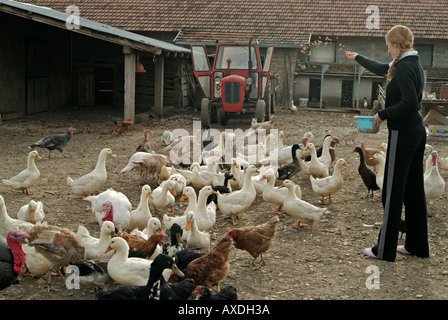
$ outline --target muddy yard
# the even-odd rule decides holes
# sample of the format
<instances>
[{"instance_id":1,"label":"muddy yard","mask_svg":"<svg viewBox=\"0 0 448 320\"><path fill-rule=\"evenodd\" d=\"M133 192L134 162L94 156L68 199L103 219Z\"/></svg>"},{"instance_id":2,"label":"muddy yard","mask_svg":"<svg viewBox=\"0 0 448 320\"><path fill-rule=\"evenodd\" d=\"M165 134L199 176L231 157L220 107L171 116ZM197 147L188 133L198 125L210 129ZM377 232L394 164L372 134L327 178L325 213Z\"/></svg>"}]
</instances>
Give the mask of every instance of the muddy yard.
<instances>
[{"instance_id":1,"label":"muddy yard","mask_svg":"<svg viewBox=\"0 0 448 320\"><path fill-rule=\"evenodd\" d=\"M349 141L335 147L337 157L345 159L350 166L342 170L344 188L333 196L337 203L322 204L318 195L313 192L308 176L301 172L292 179L302 187L302 199L318 206L326 206L329 211L311 230L290 226L297 221L286 214L279 215L280 221L277 235L264 258L267 265L249 268L252 257L246 252L233 248L230 257L230 272L222 285L232 284L237 287L240 299L252 300L448 300L448 235L447 194L429 206L429 236L431 255L429 259L398 255L395 263L369 259L362 254L362 249L375 244L382 219L381 195L377 190L373 198L366 198L366 189L358 173L359 157L353 150L363 139L368 147L379 147L387 138L387 129L384 123L377 134L358 134L355 143ZM94 169L100 149L110 146L117 158L107 160L108 179L103 189L110 187L127 195L133 206L138 206L142 181L137 173L119 174L142 139L144 128L152 129L155 134L149 136L154 150L159 153L164 146L161 139L162 131L185 127L192 134L194 120L199 120L199 113L195 114L191 111L162 119L151 119L132 126L130 130L119 136L111 134L113 127L112 118L121 115L120 111L78 110L64 113L47 113L27 116L21 119L5 121L0 126L0 179L10 178L25 168L28 146L47 134L64 133L70 125L76 129L74 136L65 149L67 159L54 150L49 160L47 150L38 149L42 159L35 161L42 175L37 184L30 189L33 195L25 195L0 183L0 194L4 197L9 215L15 217L19 208L33 199L43 201L48 223L66 227L76 232L79 225L87 227L93 236L99 236L99 227L90 210L90 203L72 194L66 183L67 175L76 178ZM356 128L354 113L299 109L295 114L285 108L279 108L275 127L284 131L286 144L294 144L307 131L313 131L315 143L321 145L324 136L328 133L339 139L345 131ZM28 277L20 276L20 283L0 292L0 300L95 300L94 288L67 289L59 277L53 276L53 285L60 291L47 293L46 276ZM239 226L259 224L269 220L275 213L272 209L276 206L259 199L245 213L246 220L240 222ZM230 220L218 212L216 223L211 233L212 245L225 236L227 227L232 227ZM249 129L252 114L230 118L228 128ZM431 139L427 141L444 157L448 157L448 144L444 141ZM186 203L176 200L175 214L182 214ZM375 270L379 272L378 283L371 280ZM442 177L448 179L448 172L441 170ZM215 128L221 130L225 129L216 123Z\"/></svg>"}]
</instances>

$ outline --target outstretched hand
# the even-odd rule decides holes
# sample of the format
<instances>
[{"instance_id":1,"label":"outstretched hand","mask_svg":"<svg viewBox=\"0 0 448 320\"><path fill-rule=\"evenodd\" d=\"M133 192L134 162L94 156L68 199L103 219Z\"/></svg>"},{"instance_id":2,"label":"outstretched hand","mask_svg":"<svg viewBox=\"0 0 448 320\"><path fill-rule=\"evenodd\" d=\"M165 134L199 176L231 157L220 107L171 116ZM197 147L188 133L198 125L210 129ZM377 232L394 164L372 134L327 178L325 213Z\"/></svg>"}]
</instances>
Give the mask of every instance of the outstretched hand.
<instances>
[{"instance_id":1,"label":"outstretched hand","mask_svg":"<svg viewBox=\"0 0 448 320\"><path fill-rule=\"evenodd\" d=\"M348 60L354 61L356 57L358 54L359 53L349 51L345 51L345 54Z\"/></svg>"}]
</instances>

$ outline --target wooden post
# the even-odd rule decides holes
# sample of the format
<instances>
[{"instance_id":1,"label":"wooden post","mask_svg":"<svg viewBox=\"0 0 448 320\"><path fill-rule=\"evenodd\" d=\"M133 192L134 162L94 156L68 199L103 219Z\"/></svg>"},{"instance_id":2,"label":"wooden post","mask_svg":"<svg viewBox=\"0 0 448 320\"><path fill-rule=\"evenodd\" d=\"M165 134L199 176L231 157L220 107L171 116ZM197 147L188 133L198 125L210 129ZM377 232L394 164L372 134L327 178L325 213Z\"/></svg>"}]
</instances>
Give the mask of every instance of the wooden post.
<instances>
[{"instance_id":1,"label":"wooden post","mask_svg":"<svg viewBox=\"0 0 448 320\"><path fill-rule=\"evenodd\" d=\"M125 53L124 58L124 115L124 119L126 120L132 117L135 121L135 81L136 59L136 53Z\"/></svg>"},{"instance_id":2,"label":"wooden post","mask_svg":"<svg viewBox=\"0 0 448 320\"><path fill-rule=\"evenodd\" d=\"M154 91L155 89L154 98L154 107L155 111L159 116L163 116L163 106L164 84L164 55L160 55L156 57L155 66L155 80Z\"/></svg>"}]
</instances>

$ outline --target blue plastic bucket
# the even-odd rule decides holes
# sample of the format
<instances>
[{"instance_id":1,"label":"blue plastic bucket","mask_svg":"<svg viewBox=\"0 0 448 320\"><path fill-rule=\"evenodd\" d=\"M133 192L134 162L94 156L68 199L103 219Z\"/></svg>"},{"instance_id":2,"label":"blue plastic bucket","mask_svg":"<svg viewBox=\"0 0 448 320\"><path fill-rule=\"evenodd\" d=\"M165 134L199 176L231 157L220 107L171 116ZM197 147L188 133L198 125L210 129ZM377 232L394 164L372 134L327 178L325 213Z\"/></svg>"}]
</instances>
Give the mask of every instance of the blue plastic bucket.
<instances>
[{"instance_id":1,"label":"blue plastic bucket","mask_svg":"<svg viewBox=\"0 0 448 320\"><path fill-rule=\"evenodd\" d=\"M375 116L356 116L355 117L357 124L358 131L364 133L375 133L379 131L380 127L379 123L376 128L376 130L372 130L372 128Z\"/></svg>"}]
</instances>

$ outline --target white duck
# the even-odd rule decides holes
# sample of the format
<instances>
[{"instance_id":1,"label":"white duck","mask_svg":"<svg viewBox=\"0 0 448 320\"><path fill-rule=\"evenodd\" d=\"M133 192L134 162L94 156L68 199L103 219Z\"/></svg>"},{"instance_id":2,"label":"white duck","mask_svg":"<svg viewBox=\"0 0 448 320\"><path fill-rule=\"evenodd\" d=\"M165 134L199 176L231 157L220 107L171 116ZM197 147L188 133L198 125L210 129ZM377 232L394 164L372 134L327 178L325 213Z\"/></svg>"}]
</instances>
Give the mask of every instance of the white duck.
<instances>
[{"instance_id":1,"label":"white duck","mask_svg":"<svg viewBox=\"0 0 448 320\"><path fill-rule=\"evenodd\" d=\"M187 224L185 230L190 231L186 241L186 248L201 248L205 249L209 251L210 249L210 236L208 232L201 232L198 228L196 222L196 218L195 214L191 211L186 214Z\"/></svg>"},{"instance_id":2,"label":"white duck","mask_svg":"<svg viewBox=\"0 0 448 320\"><path fill-rule=\"evenodd\" d=\"M197 201L196 209L194 210L195 222L199 230L204 231L211 230L216 221L216 205L214 202L210 202L207 206L207 197L213 193L218 193L210 186L206 186L200 190Z\"/></svg>"},{"instance_id":3,"label":"white duck","mask_svg":"<svg viewBox=\"0 0 448 320\"><path fill-rule=\"evenodd\" d=\"M115 157L115 155L110 148L103 148L98 157L97 163L93 171L79 178L74 180L68 176L67 179L67 184L72 188L72 192L77 195L83 196L90 195L96 192L103 186L107 179L106 160L109 157Z\"/></svg>"},{"instance_id":4,"label":"white duck","mask_svg":"<svg viewBox=\"0 0 448 320\"><path fill-rule=\"evenodd\" d=\"M28 205L23 205L18 211L16 217L18 219L29 222L35 224L39 222L43 222L45 218L45 213L43 208L43 204L41 201L37 201L31 200Z\"/></svg>"},{"instance_id":5,"label":"white duck","mask_svg":"<svg viewBox=\"0 0 448 320\"><path fill-rule=\"evenodd\" d=\"M189 182L189 184L198 189L200 189L205 186L210 185L212 184L213 180L213 176L206 172L200 170L200 167L198 163L193 163L190 167L190 169L192 173L191 178Z\"/></svg>"},{"instance_id":6,"label":"white duck","mask_svg":"<svg viewBox=\"0 0 448 320\"><path fill-rule=\"evenodd\" d=\"M342 188L343 183L343 179L341 171L342 166L349 167L345 160L341 158L337 160L334 169L333 174L327 177L321 178L314 178L310 174L310 179L313 191L322 197L322 203L333 203L335 202L331 197L332 194L338 191ZM330 201L326 202L325 199L328 195Z\"/></svg>"},{"instance_id":7,"label":"white duck","mask_svg":"<svg viewBox=\"0 0 448 320\"><path fill-rule=\"evenodd\" d=\"M128 259L129 247L126 240L120 237L113 237L110 241L106 253L111 250L115 250L115 252L110 259L107 266L108 273L113 280L119 284L129 286L133 285L138 286L142 286L146 285L149 277L149 273L152 261L147 259L134 257Z\"/></svg>"},{"instance_id":8,"label":"white duck","mask_svg":"<svg viewBox=\"0 0 448 320\"><path fill-rule=\"evenodd\" d=\"M140 201L137 208L131 211L130 216L130 223L127 229L130 231L135 230L133 229L144 230L147 225L149 220L152 216L149 205L148 201L151 194L151 187L146 184L141 189Z\"/></svg>"},{"instance_id":9,"label":"white duck","mask_svg":"<svg viewBox=\"0 0 448 320\"><path fill-rule=\"evenodd\" d=\"M157 233L161 233L163 232L162 227L162 225L159 219L155 217L151 217L148 221L146 228L142 231L135 229L130 232L130 234L137 235L138 235L147 240L154 234Z\"/></svg>"},{"instance_id":10,"label":"white duck","mask_svg":"<svg viewBox=\"0 0 448 320\"><path fill-rule=\"evenodd\" d=\"M264 201L278 205L278 209L273 209L279 213L284 213L281 210L284 201L288 195L288 188L281 188L275 187L275 173L267 173L261 177L261 181L262 180L266 179L267 183L263 191L262 196ZM298 199L302 199L302 194L301 189L299 185L295 184L295 193Z\"/></svg>"},{"instance_id":11,"label":"white duck","mask_svg":"<svg viewBox=\"0 0 448 320\"><path fill-rule=\"evenodd\" d=\"M320 208L300 199L296 197L294 183L290 180L284 180L280 188L287 187L289 192L287 197L283 203L282 209L287 213L298 220L297 224L294 224L295 227L299 227L301 222L308 224L308 229L311 229L314 222L319 221L324 212L328 210L325 208Z\"/></svg>"},{"instance_id":12,"label":"white duck","mask_svg":"<svg viewBox=\"0 0 448 320\"><path fill-rule=\"evenodd\" d=\"M448 157L445 158L441 157L440 156L439 161L440 167L445 170L448 170Z\"/></svg>"},{"instance_id":13,"label":"white duck","mask_svg":"<svg viewBox=\"0 0 448 320\"><path fill-rule=\"evenodd\" d=\"M119 230L128 228L130 221L130 215L132 210L132 206L128 198L122 193L109 188L109 189L103 192L96 196L90 196L83 199L91 203L92 211L98 222L101 227L104 221L111 221L115 223L115 227Z\"/></svg>"},{"instance_id":14,"label":"white duck","mask_svg":"<svg viewBox=\"0 0 448 320\"><path fill-rule=\"evenodd\" d=\"M311 152L311 159L308 163L308 161L301 160L302 168L302 170L306 173L308 173L315 178L320 178L327 177L329 174L329 170L327 166L323 163L318 160L316 149L313 143L308 143L306 149L304 150L310 150Z\"/></svg>"},{"instance_id":15,"label":"white duck","mask_svg":"<svg viewBox=\"0 0 448 320\"><path fill-rule=\"evenodd\" d=\"M9 231L14 230L20 230L24 232L28 232L26 231L34 226L34 224L29 222L28 222L18 219L16 219L12 218L8 215L6 205L3 196L0 195L0 236L2 236L6 238Z\"/></svg>"},{"instance_id":16,"label":"white duck","mask_svg":"<svg viewBox=\"0 0 448 320\"><path fill-rule=\"evenodd\" d=\"M218 194L218 206L220 211L226 216L231 217L233 225L237 224L234 218L243 219L238 216L244 211L251 206L256 197L256 191L252 183L251 176L255 173L257 169L254 165L249 165L251 166L247 167L244 179L244 183L242 189L225 194Z\"/></svg>"},{"instance_id":17,"label":"white duck","mask_svg":"<svg viewBox=\"0 0 448 320\"><path fill-rule=\"evenodd\" d=\"M445 181L441 176L438 167L438 151L433 151L431 155L432 157L432 167L429 173L424 176L424 184L426 199L429 200L430 204L433 204L435 200L439 199L443 195L445 188Z\"/></svg>"},{"instance_id":18,"label":"white duck","mask_svg":"<svg viewBox=\"0 0 448 320\"><path fill-rule=\"evenodd\" d=\"M40 176L40 172L35 163L34 159L41 159L37 151L33 150L28 154L27 161L27 168L22 171L13 177L9 179L3 179L2 182L6 185L17 190L21 190L25 194L29 195L28 188L34 184L38 180Z\"/></svg>"},{"instance_id":19,"label":"white duck","mask_svg":"<svg viewBox=\"0 0 448 320\"><path fill-rule=\"evenodd\" d=\"M187 184L187 181L185 177L179 173L173 173L172 176L171 174L167 180L173 181L175 184L174 189L177 195L178 194L179 195L183 193L183 191Z\"/></svg>"},{"instance_id":20,"label":"white duck","mask_svg":"<svg viewBox=\"0 0 448 320\"><path fill-rule=\"evenodd\" d=\"M187 199L188 197L188 205L184 212L184 216L187 212L192 211L194 212L196 210L197 202L197 197L196 192L193 187L189 186L183 189L182 196L180 199L180 201L184 201L186 197ZM171 226L172 225L168 226L171 227Z\"/></svg>"},{"instance_id":21,"label":"white duck","mask_svg":"<svg viewBox=\"0 0 448 320\"><path fill-rule=\"evenodd\" d=\"M333 138L331 135L327 135L324 139L321 156L318 157L318 160L323 163L329 168L330 168L332 161L332 159L330 153L330 148L332 141L333 143Z\"/></svg>"},{"instance_id":22,"label":"white duck","mask_svg":"<svg viewBox=\"0 0 448 320\"><path fill-rule=\"evenodd\" d=\"M176 193L174 189L175 185L174 181L167 180L162 182L160 186L153 190L149 199L149 203L153 206L153 212L155 216L158 208L165 208L169 206L171 208L171 212L173 212L173 205L174 207Z\"/></svg>"},{"instance_id":23,"label":"white duck","mask_svg":"<svg viewBox=\"0 0 448 320\"><path fill-rule=\"evenodd\" d=\"M383 184L385 168L385 158L383 154L381 153L376 153L370 158L373 159L377 162L376 171L377 169L376 176L376 183L381 190L383 188Z\"/></svg>"},{"instance_id":24,"label":"white duck","mask_svg":"<svg viewBox=\"0 0 448 320\"><path fill-rule=\"evenodd\" d=\"M109 245L110 240L115 233L115 225L110 221L105 221L101 227L100 234L100 238L93 237L85 226L81 225L78 226L77 234L83 243L85 247L85 260L102 259L106 259L110 258L113 254L113 252L104 253Z\"/></svg>"}]
</instances>

